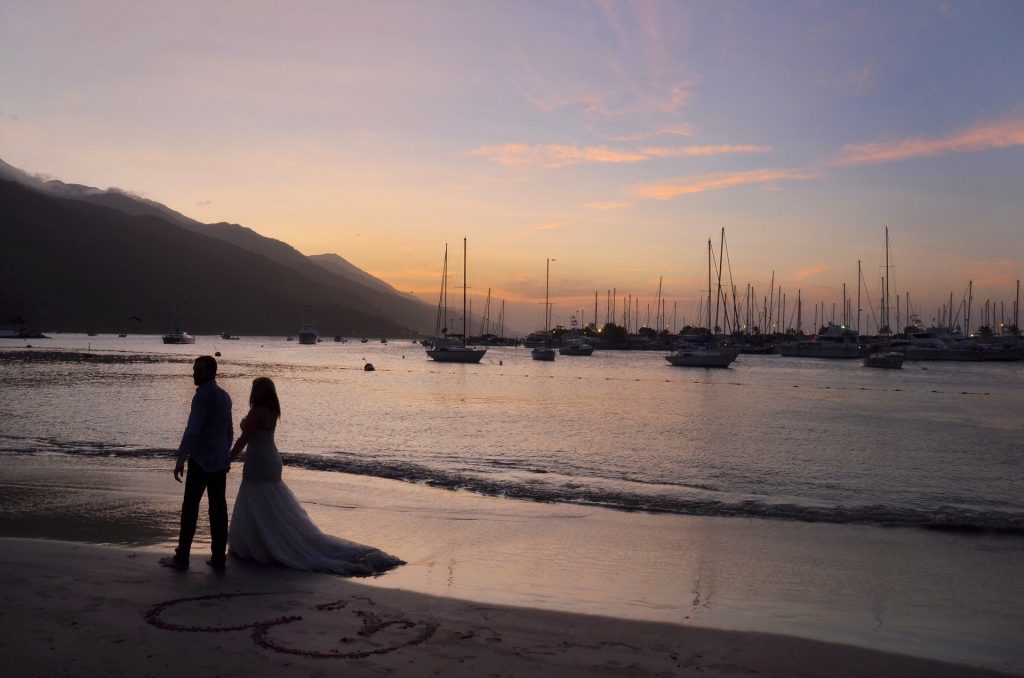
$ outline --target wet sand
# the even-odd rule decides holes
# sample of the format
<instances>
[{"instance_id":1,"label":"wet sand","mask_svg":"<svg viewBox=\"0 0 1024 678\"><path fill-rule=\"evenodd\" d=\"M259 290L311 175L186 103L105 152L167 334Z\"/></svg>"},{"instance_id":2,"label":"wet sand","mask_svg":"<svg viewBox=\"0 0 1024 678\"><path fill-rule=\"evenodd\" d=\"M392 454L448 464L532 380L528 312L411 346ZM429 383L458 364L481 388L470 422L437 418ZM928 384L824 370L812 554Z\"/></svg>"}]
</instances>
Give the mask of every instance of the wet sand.
<instances>
[{"instance_id":1,"label":"wet sand","mask_svg":"<svg viewBox=\"0 0 1024 678\"><path fill-rule=\"evenodd\" d=\"M4 455L0 479L0 535L3 539L1 641L21 675L83 674L111 663L114 674L142 666L149 675L192 670L213 674L271 666L286 674L346 671L369 675L396 668L404 675L654 673L731 675L750 672L783 675L987 675L980 667L1022 673L1020 546L1015 539L935 534L922 531L751 520L654 515L499 499L379 479L287 468L285 477L323 530L392 551L410 563L377 579L350 580L231 561L228 573L217 577L203 565L208 545L202 512L191 572L178 574L155 565L159 556L171 552L182 488L172 480L169 465L154 459L88 458L54 455ZM971 583L962 574L984 569L991 580ZM229 474L229 506L240 477ZM161 609L151 614L161 603L200 596ZM238 631L213 631L212 626L242 626ZM267 622L298 616L300 620L266 626Z\"/></svg>"},{"instance_id":2,"label":"wet sand","mask_svg":"<svg viewBox=\"0 0 1024 678\"><path fill-rule=\"evenodd\" d=\"M474 603L382 587L369 587L357 581L231 561L223 575L198 564L185 573L157 567L155 549L114 547L38 540L3 539L0 566L3 602L0 626L6 676L90 675L328 675L343 671L348 675L643 675L932 676L999 675L988 671L838 645L765 634L731 632Z\"/></svg>"}]
</instances>

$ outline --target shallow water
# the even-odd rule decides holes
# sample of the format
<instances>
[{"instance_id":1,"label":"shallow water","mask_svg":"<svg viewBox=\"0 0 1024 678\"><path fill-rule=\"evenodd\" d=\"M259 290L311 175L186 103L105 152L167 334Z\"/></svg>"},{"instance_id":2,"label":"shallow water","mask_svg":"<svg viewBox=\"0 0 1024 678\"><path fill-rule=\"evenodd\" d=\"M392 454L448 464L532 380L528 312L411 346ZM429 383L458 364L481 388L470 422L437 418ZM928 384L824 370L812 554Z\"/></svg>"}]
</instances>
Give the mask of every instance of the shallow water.
<instances>
[{"instance_id":1,"label":"shallow water","mask_svg":"<svg viewBox=\"0 0 1024 678\"><path fill-rule=\"evenodd\" d=\"M434 364L411 342L302 346L270 338L226 342L203 336L195 346L164 347L157 337L61 337L33 342L32 359L0 341L0 453L6 455L0 529L2 534L163 545L173 542L181 491L167 471L192 397L191 358L221 350L221 383L235 400L235 421L242 417L251 378L267 374L277 381L284 409L277 440L289 463L286 479L323 530L383 548L409 561L378 584L462 598L678 623L788 633L989 666L1024 671L1024 581L1019 566L1024 548L1023 364L934 364L891 371L864 369L858 363L743 355L729 371L671 368L659 353L604 353L546 363L532 361L525 349L491 349L479 366ZM42 351L59 348L88 351L91 358ZM533 502L508 502L478 494L522 497ZM425 485L474 490L442 493Z\"/></svg>"},{"instance_id":2,"label":"shallow water","mask_svg":"<svg viewBox=\"0 0 1024 678\"><path fill-rule=\"evenodd\" d=\"M0 449L23 452L59 450L77 454L164 455L176 447L191 396L190 357L221 350L221 383L234 398L236 422L244 413L250 379L265 374L277 383L284 411L277 442L290 465L401 479L501 496L686 514L782 518L816 521L1024 533L1024 363L908 363L901 371L864 369L858 362L743 355L730 370L674 368L657 352L598 352L592 357L560 357L553 363L532 361L527 349L491 348L480 365L448 365L431 362L420 347L407 341L303 345L273 337L228 341L202 336L194 346L164 346L156 336L118 338L59 335L49 340L32 340L36 351L66 347L91 352L95 358L78 362L1 360ZM123 362L110 357L144 354L165 362Z\"/></svg>"}]
</instances>

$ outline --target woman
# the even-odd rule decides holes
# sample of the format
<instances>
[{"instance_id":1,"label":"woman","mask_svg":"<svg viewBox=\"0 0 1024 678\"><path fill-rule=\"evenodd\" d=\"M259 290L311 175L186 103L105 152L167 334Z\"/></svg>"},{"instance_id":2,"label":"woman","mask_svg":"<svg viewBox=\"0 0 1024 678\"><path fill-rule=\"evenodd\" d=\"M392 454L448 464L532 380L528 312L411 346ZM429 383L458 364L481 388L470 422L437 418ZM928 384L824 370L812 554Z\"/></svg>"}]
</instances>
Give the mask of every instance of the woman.
<instances>
[{"instance_id":1,"label":"woman","mask_svg":"<svg viewBox=\"0 0 1024 678\"><path fill-rule=\"evenodd\" d=\"M270 378L260 377L254 380L249 401L250 410L241 423L242 434L231 449L231 457L233 461L247 448L241 483L234 505L228 540L231 554L242 558L283 565L294 569L327 572L345 575L369 575L385 571L405 562L377 549L324 534L315 525L282 480L282 461L275 444L274 433L281 411L274 384Z\"/></svg>"}]
</instances>

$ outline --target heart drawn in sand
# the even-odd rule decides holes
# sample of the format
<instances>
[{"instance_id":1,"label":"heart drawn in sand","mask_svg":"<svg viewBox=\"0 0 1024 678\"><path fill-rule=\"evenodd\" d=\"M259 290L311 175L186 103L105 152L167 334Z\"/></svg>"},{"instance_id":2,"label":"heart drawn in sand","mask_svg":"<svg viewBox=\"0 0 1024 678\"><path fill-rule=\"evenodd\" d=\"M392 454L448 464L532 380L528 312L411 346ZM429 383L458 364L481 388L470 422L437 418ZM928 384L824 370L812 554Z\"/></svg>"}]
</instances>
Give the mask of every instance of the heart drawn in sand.
<instances>
[{"instance_id":1,"label":"heart drawn in sand","mask_svg":"<svg viewBox=\"0 0 1024 678\"><path fill-rule=\"evenodd\" d=\"M330 630L353 625L354 620L359 622L359 627L351 635L344 635L334 642L347 648L342 650L299 647L281 636L288 626L304 620L302 615L286 615L240 624L229 623L205 626L179 623L167 620L175 608L199 605L206 607L214 606L220 612L226 612L233 600L245 597L295 595L283 593L222 593L173 599L161 602L150 608L145 615L145 620L154 627L168 631L203 633L215 633L251 630L251 638L259 646L279 653L326 659L353 659L388 653L425 642L432 637L438 627L436 623L414 621L399 617L382 615L368 608L375 606L370 598L357 597L313 605L311 621L323 614L346 610L355 618L326 620ZM190 617L200 616L194 613Z\"/></svg>"}]
</instances>

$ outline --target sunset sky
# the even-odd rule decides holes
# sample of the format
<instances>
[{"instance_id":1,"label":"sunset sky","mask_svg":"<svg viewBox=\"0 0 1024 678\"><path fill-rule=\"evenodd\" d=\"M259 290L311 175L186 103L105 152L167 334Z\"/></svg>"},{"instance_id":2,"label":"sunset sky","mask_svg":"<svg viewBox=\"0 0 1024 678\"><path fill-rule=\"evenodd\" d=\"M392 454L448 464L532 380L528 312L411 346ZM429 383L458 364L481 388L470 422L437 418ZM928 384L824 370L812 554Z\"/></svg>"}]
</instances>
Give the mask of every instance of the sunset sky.
<instances>
[{"instance_id":1,"label":"sunset sky","mask_svg":"<svg viewBox=\"0 0 1024 678\"><path fill-rule=\"evenodd\" d=\"M545 262L550 257L554 320L566 324L577 309L592 321L595 290L603 321L606 290L641 298L641 315L662 283L669 312L678 303L677 324L694 320L705 285L706 242L725 227L735 285L766 295L773 270L791 305L801 288L806 326L816 302L840 303L843 282L855 299L858 258L876 304L884 256L884 227L891 229L893 293L906 294L927 324L952 292L958 301L974 279L976 312L986 298L1012 302L1024 260L1024 2L289 2L62 2L7 0L0 5L0 158L21 169L71 182L129 190L206 222L231 221L291 244L306 254L332 252L431 304L436 303L444 246L460 251L463 235L469 239L469 282L477 311L487 290L508 303L509 323L527 332L542 324Z\"/></svg>"}]
</instances>

